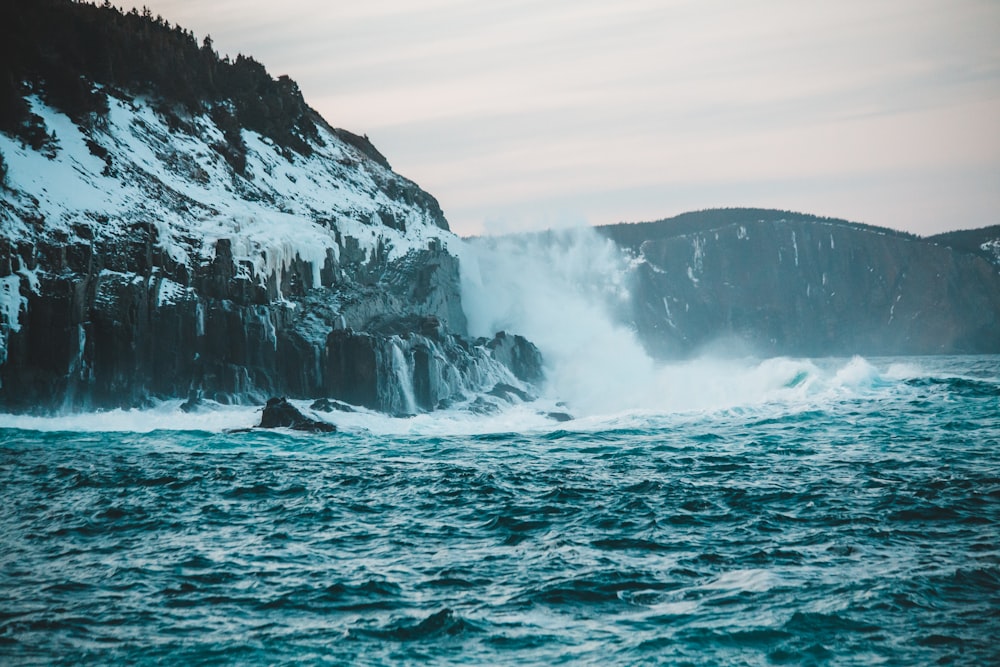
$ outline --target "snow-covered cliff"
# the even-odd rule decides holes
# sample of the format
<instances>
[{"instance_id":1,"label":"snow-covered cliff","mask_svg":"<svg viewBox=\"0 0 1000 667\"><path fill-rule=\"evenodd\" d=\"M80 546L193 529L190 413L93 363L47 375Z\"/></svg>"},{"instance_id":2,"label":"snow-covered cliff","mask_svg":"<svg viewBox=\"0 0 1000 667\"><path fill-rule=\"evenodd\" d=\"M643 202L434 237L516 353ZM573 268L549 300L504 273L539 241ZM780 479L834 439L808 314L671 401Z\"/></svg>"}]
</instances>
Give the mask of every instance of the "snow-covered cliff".
<instances>
[{"instance_id":1,"label":"snow-covered cliff","mask_svg":"<svg viewBox=\"0 0 1000 667\"><path fill-rule=\"evenodd\" d=\"M232 130L220 128L210 107L197 114L158 99L108 90L108 112L75 121L32 94L25 99L47 137L33 146L14 135L0 134L5 175L0 203L0 406L17 410L135 405L156 397L200 395L222 401L257 401L279 392L302 397L331 396L397 414L426 410L500 383L520 383L487 346L468 343L458 281L458 259L449 249L456 242L435 199L395 172L365 138L331 128L315 114L316 135L305 138L309 151L293 151L254 131L239 129L240 164L231 159Z\"/></svg>"}]
</instances>

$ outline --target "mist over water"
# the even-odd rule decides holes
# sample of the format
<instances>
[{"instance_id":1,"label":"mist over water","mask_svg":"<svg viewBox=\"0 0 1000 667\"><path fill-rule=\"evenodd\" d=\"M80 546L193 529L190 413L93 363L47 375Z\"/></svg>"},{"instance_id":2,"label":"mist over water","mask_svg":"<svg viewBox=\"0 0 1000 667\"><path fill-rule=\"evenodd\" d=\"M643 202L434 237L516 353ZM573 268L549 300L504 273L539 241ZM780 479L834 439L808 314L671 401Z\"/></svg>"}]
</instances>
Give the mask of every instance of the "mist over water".
<instances>
[{"instance_id":1,"label":"mist over water","mask_svg":"<svg viewBox=\"0 0 1000 667\"><path fill-rule=\"evenodd\" d=\"M871 374L871 366L861 359L849 361L844 371L828 379L812 361L777 358L762 361L728 354L721 342L714 352L689 361L665 363L652 359L628 324L633 258L590 228L577 228L537 234L471 240L461 253L463 299L472 335L489 336L502 329L523 335L536 344L544 356L547 374L546 398L563 401L576 415L595 416L631 411L677 412L718 409L777 399L803 398L810 392L830 387L830 383Z\"/></svg>"},{"instance_id":2,"label":"mist over water","mask_svg":"<svg viewBox=\"0 0 1000 667\"><path fill-rule=\"evenodd\" d=\"M475 240L461 256L463 300L472 335L490 335L502 329L523 335L538 346L544 357L548 380L547 395L567 402L571 408L585 413L614 412L640 405L643 390L657 381L653 364L631 331L615 321L614 311L625 306L629 295L627 264L615 245L589 229L581 228L540 234Z\"/></svg>"}]
</instances>

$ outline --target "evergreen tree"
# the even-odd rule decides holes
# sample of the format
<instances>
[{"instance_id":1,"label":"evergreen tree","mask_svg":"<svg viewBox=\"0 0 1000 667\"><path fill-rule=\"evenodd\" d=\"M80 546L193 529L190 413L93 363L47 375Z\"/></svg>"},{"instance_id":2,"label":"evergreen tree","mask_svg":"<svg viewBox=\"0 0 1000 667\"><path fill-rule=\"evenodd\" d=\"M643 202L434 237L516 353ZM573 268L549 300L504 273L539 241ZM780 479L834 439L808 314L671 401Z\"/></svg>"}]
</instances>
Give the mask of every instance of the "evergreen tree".
<instances>
[{"instance_id":1,"label":"evergreen tree","mask_svg":"<svg viewBox=\"0 0 1000 667\"><path fill-rule=\"evenodd\" d=\"M180 105L195 114L231 103L233 121L239 126L259 132L284 147L304 153L311 151L307 139L316 137L316 128L298 87L288 76L274 80L260 63L247 56L220 59L209 36L199 45L193 33L154 15L148 7L123 13L105 0L101 6L68 0L4 0L0 5L0 130L27 137L31 123L23 96L29 91L43 95L48 103L80 122L107 114L107 93L108 89L159 97L165 106ZM226 135L237 154L244 149L232 128Z\"/></svg>"}]
</instances>

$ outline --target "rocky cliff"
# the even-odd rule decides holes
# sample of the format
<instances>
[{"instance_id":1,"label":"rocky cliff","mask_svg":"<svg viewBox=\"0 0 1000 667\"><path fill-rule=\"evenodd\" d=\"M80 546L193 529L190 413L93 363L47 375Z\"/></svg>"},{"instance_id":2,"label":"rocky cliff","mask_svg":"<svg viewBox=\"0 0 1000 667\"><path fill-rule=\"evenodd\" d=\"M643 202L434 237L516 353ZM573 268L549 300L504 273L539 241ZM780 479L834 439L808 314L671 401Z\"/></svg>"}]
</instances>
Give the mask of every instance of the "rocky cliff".
<instances>
[{"instance_id":1,"label":"rocky cliff","mask_svg":"<svg viewBox=\"0 0 1000 667\"><path fill-rule=\"evenodd\" d=\"M217 93L184 105L148 84L128 89L99 78L85 82L87 94L100 100L84 113L68 108L29 57L15 99L23 108L18 121L0 136L0 410L37 411L141 405L154 398L202 397L222 402L262 402L267 396L329 397L391 413L410 414L467 399L500 383L527 391L541 373L527 374L509 360L537 359L537 350L518 335L470 342L460 298L458 259L449 249L456 242L435 199L395 172L366 138L331 127L303 104L294 83L270 80L280 91L243 98ZM164 23L114 10L46 0L47 10L92 12L135 24L148 32L178 33ZM236 122L255 118L260 100L288 115L287 122ZM263 70L247 65L260 84Z\"/></svg>"},{"instance_id":2,"label":"rocky cliff","mask_svg":"<svg viewBox=\"0 0 1000 667\"><path fill-rule=\"evenodd\" d=\"M734 209L691 214L655 223L610 226L598 230L633 254L632 322L647 348L659 357L685 356L719 340L738 341L759 355L880 355L1000 352L1000 276L995 266L977 256L902 233L806 215L755 209Z\"/></svg>"},{"instance_id":3,"label":"rocky cliff","mask_svg":"<svg viewBox=\"0 0 1000 667\"><path fill-rule=\"evenodd\" d=\"M967 230L962 230L943 233L927 237L926 241L951 248L962 253L981 256L992 264L1000 268L1000 224L987 227Z\"/></svg>"}]
</instances>

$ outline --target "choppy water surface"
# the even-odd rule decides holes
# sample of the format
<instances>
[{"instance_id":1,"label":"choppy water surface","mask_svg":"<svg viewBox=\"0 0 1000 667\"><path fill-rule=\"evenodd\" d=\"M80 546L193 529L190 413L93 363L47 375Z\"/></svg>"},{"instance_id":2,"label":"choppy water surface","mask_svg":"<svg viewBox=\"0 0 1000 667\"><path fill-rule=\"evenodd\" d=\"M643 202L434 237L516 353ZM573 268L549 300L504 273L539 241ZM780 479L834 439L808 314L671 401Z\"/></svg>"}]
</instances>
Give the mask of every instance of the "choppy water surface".
<instances>
[{"instance_id":1,"label":"choppy water surface","mask_svg":"<svg viewBox=\"0 0 1000 667\"><path fill-rule=\"evenodd\" d=\"M474 425L445 417L350 423L338 434L316 436L276 432L50 430L79 422L58 420L31 428L11 416L0 434L0 663L425 663L471 664L997 664L1000 651L1000 357L919 359L915 361L791 369L782 390L759 402L679 413L664 411L593 417L558 425L525 419L526 426L476 433Z\"/></svg>"}]
</instances>

